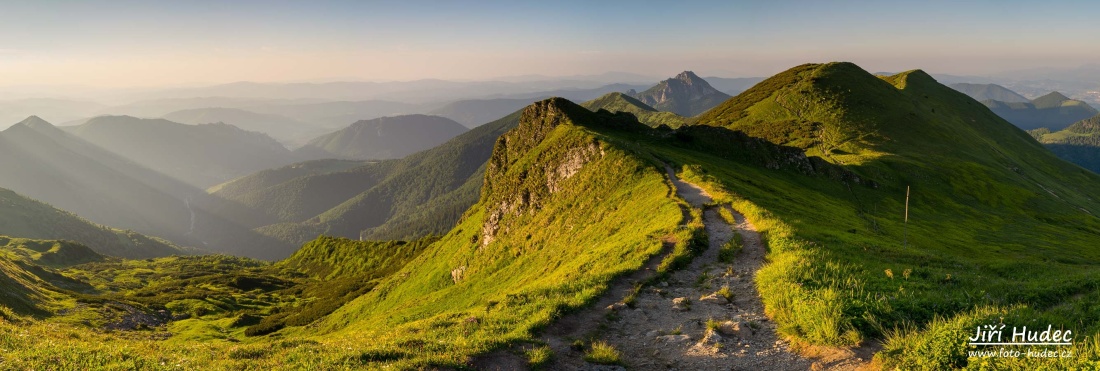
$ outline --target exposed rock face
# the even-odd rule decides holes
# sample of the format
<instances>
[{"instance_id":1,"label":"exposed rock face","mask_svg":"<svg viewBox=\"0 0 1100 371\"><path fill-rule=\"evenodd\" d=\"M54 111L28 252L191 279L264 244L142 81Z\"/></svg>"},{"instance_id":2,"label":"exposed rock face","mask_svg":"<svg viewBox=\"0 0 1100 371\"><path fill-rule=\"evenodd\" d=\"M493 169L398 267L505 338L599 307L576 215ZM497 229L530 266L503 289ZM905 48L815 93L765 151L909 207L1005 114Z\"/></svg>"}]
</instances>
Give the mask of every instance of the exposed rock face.
<instances>
[{"instance_id":1,"label":"exposed rock face","mask_svg":"<svg viewBox=\"0 0 1100 371\"><path fill-rule=\"evenodd\" d=\"M715 89L711 85L691 71L685 71L667 80L662 81L655 86L641 93L632 95L646 104L659 110L672 112L687 117L695 116L717 105L730 98L730 96Z\"/></svg>"},{"instance_id":2,"label":"exposed rock face","mask_svg":"<svg viewBox=\"0 0 1100 371\"><path fill-rule=\"evenodd\" d=\"M547 174L547 183L550 193L556 193L559 189L559 183L562 181L571 177L581 170L584 165L590 161L598 157L602 157L604 153L598 142L591 142L583 147L570 149L567 154L564 160L555 170Z\"/></svg>"},{"instance_id":3,"label":"exposed rock face","mask_svg":"<svg viewBox=\"0 0 1100 371\"><path fill-rule=\"evenodd\" d=\"M529 105L522 113L519 126L499 138L487 166L484 190L482 196L487 208L487 216L481 230L481 246L486 246L493 242L502 228L502 221L510 215L515 216L539 209L546 198L560 190L560 184L580 172L587 163L601 158L604 154L601 144L595 140L582 143L570 143L564 148L542 152L537 162L547 166L536 166L525 169L517 174L509 174L509 168L542 142L557 127L578 118L591 118L592 112L562 98L552 98Z\"/></svg>"},{"instance_id":4,"label":"exposed rock face","mask_svg":"<svg viewBox=\"0 0 1100 371\"><path fill-rule=\"evenodd\" d=\"M452 270L451 273L452 279L455 284L459 283L462 279L464 275L466 269L465 265L459 267Z\"/></svg>"}]
</instances>

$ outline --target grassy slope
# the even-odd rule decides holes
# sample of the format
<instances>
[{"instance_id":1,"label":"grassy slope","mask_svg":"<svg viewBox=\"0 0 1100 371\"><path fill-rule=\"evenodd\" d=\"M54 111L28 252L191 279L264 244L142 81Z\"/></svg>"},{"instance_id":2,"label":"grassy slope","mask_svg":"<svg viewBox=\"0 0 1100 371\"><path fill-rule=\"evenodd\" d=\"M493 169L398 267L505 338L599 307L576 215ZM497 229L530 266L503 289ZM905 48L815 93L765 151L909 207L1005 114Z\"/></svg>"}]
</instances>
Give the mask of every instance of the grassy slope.
<instances>
[{"instance_id":1,"label":"grassy slope","mask_svg":"<svg viewBox=\"0 0 1100 371\"><path fill-rule=\"evenodd\" d=\"M678 150L668 152L681 164L700 166L715 193L726 193L766 232L772 262L761 272L758 284L768 309L785 335L813 343L852 344L871 337L890 335L884 358L903 367L946 367L966 364L960 340L949 336L997 313L1018 322L1033 319L1072 327L1078 333L1096 334L1100 317L1085 308L1100 299L1095 276L1100 268L1100 228L1099 177L1056 158L1028 136L970 99L939 84L919 70L879 79L850 64L802 65L765 81L700 118L697 122L738 129L779 142L794 144L877 182L878 188L794 179ZM902 223L906 186L912 186L908 231ZM813 140L787 134L801 128ZM935 318L950 318L950 325Z\"/></svg>"},{"instance_id":2,"label":"grassy slope","mask_svg":"<svg viewBox=\"0 0 1100 371\"><path fill-rule=\"evenodd\" d=\"M634 98L622 93L615 92L607 94L601 97L581 104L584 107L590 110L595 111L602 109L612 112L627 112L635 115L639 121L647 125L654 127L665 125L671 128L677 128L683 125L685 121L683 117L671 112L662 112L657 110Z\"/></svg>"},{"instance_id":3,"label":"grassy slope","mask_svg":"<svg viewBox=\"0 0 1100 371\"><path fill-rule=\"evenodd\" d=\"M45 266L58 267L69 266L105 260L105 257L95 252L91 248L75 242L60 240L38 240L22 238L14 238L6 236L0 236L0 250L14 260L20 260Z\"/></svg>"},{"instance_id":4,"label":"grassy slope","mask_svg":"<svg viewBox=\"0 0 1100 371\"><path fill-rule=\"evenodd\" d=\"M11 259L4 255L0 255L0 322L21 315L27 315L42 316L48 313L48 309L56 306L58 302L65 299L64 295L57 292L55 288L28 270L29 266L16 260Z\"/></svg>"},{"instance_id":5,"label":"grassy slope","mask_svg":"<svg viewBox=\"0 0 1100 371\"><path fill-rule=\"evenodd\" d=\"M70 213L52 207L48 205L22 196L9 190L0 189L0 234L35 239L63 239L82 242L100 254L131 258L145 258L178 254L182 253L179 248L168 242L139 234L135 232L114 229L95 224Z\"/></svg>"}]
</instances>

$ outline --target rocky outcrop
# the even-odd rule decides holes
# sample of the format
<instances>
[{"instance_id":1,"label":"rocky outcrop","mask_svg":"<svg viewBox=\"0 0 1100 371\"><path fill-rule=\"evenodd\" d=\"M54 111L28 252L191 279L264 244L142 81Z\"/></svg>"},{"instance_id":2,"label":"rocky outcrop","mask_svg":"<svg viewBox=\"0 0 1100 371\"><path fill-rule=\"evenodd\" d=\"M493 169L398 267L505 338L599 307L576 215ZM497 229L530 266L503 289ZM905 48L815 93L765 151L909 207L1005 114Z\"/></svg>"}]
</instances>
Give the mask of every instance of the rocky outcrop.
<instances>
[{"instance_id":1,"label":"rocky outcrop","mask_svg":"<svg viewBox=\"0 0 1100 371\"><path fill-rule=\"evenodd\" d=\"M519 126L498 138L487 167L482 199L486 209L486 217L481 229L481 246L486 246L493 242L502 229L506 218L537 210L550 195L560 191L562 182L578 174L586 164L603 156L602 144L594 138L583 142L563 141L544 151L537 151L535 161L539 166L526 167L513 172L512 167L544 141L556 127L563 125L574 125L578 121L598 121L595 114L563 98L552 98L529 105L522 113Z\"/></svg>"},{"instance_id":2,"label":"rocky outcrop","mask_svg":"<svg viewBox=\"0 0 1100 371\"><path fill-rule=\"evenodd\" d=\"M655 86L643 92L631 95L644 103L659 110L672 112L685 117L695 116L717 105L730 98L730 96L714 88L704 80L690 71L685 71L667 80L662 81Z\"/></svg>"}]
</instances>

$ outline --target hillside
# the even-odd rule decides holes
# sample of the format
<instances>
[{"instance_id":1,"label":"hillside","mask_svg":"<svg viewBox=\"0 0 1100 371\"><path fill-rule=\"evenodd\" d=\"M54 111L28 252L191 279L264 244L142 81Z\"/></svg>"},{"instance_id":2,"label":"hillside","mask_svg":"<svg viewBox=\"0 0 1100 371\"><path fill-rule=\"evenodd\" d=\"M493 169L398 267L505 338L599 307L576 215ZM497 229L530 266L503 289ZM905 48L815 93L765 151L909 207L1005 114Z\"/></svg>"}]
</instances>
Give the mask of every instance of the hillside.
<instances>
[{"instance_id":1,"label":"hillside","mask_svg":"<svg viewBox=\"0 0 1100 371\"><path fill-rule=\"evenodd\" d=\"M21 260L45 266L72 266L87 263L104 261L105 257L97 253L90 248L77 242L61 240L39 240L20 238L14 238L0 235L0 251L14 260Z\"/></svg>"},{"instance_id":2,"label":"hillside","mask_svg":"<svg viewBox=\"0 0 1100 371\"><path fill-rule=\"evenodd\" d=\"M174 177L196 187L206 188L237 177L260 170L292 163L296 159L289 150L267 135L243 130L231 125L218 123L214 124L188 125L161 119L143 119L127 116L99 116L81 125L64 129L80 138L158 172Z\"/></svg>"},{"instance_id":3,"label":"hillside","mask_svg":"<svg viewBox=\"0 0 1100 371\"><path fill-rule=\"evenodd\" d=\"M58 303L66 298L58 289L31 271L35 266L10 258L6 247L0 247L0 320L10 321L18 316L29 316L41 317L46 315L53 309L59 307Z\"/></svg>"},{"instance_id":4,"label":"hillside","mask_svg":"<svg viewBox=\"0 0 1100 371\"><path fill-rule=\"evenodd\" d=\"M610 93L599 98L581 104L581 106L593 111L597 111L603 109L612 112L627 112L636 116L640 122L652 127L657 127L661 125L665 125L671 128L677 128L685 124L685 119L675 113L659 111L634 98L622 93Z\"/></svg>"},{"instance_id":5,"label":"hillside","mask_svg":"<svg viewBox=\"0 0 1100 371\"><path fill-rule=\"evenodd\" d=\"M769 264L760 271L757 284L767 309L781 333L814 343L853 344L863 339L884 336L880 329L900 328L888 334L882 358L898 367L939 369L967 365L964 348L939 334L961 334L978 323L1002 316L1004 323L1020 323L1036 318L1062 324L1096 323L1081 319L1083 314L1052 309L1083 305L1099 294L1084 277L1100 267L1100 252L1094 244L1100 234L1097 176L1060 160L971 98L941 85L919 70L878 79L850 63L799 66L769 79L697 119L699 123L733 129L807 150L807 155L821 157L824 162L842 165L858 176L843 184L817 184L767 175L723 162L700 165L701 179L710 179L712 192L731 192L733 202L758 226L771 222ZM922 347L950 357L931 359L905 351ZM902 221L906 190L912 191L908 226ZM710 162L706 157L683 154L679 161L689 164ZM1052 287L1082 293L1073 297L1050 295ZM966 299L975 289L989 294L981 300ZM1096 325L1079 325L1077 332L1096 333ZM857 181L875 181L872 187L857 187ZM829 273L810 267L835 267ZM900 287L906 294L888 297Z\"/></svg>"},{"instance_id":6,"label":"hillside","mask_svg":"<svg viewBox=\"0 0 1100 371\"><path fill-rule=\"evenodd\" d=\"M468 130L460 124L452 120L438 116L418 115L405 115L358 121L341 130L312 139L304 146L294 151L302 156L315 159L330 158L373 160L401 158L421 150L434 147Z\"/></svg>"},{"instance_id":7,"label":"hillside","mask_svg":"<svg viewBox=\"0 0 1100 371\"><path fill-rule=\"evenodd\" d=\"M135 232L113 229L92 223L71 213L56 209L46 204L24 197L7 189L0 189L0 235L37 239L78 241L100 254L119 257L138 259L179 254L183 253L179 248L165 241L148 237Z\"/></svg>"},{"instance_id":8,"label":"hillside","mask_svg":"<svg viewBox=\"0 0 1100 371\"><path fill-rule=\"evenodd\" d=\"M323 126L311 124L275 114L263 114L237 108L230 108L216 107L214 108L199 108L174 111L166 114L161 117L170 121L192 125L219 123L228 124L246 131L264 133L286 145L295 148L304 144L310 139L326 133L331 130Z\"/></svg>"},{"instance_id":9,"label":"hillside","mask_svg":"<svg viewBox=\"0 0 1100 371\"><path fill-rule=\"evenodd\" d=\"M1010 103L1024 103L1031 102L1027 98L1011 90L999 85L993 84L984 84L958 83L949 85L949 87L965 94L976 100L981 101L991 100L996 101Z\"/></svg>"},{"instance_id":10,"label":"hillside","mask_svg":"<svg viewBox=\"0 0 1100 371\"><path fill-rule=\"evenodd\" d=\"M358 241L341 238L323 236L305 244L290 257L277 263L278 267L297 271L322 280L361 275L377 278L385 277L398 270L418 255L435 240L431 239L410 242L394 240L388 241Z\"/></svg>"},{"instance_id":11,"label":"hillside","mask_svg":"<svg viewBox=\"0 0 1100 371\"><path fill-rule=\"evenodd\" d=\"M998 115L1024 130L1031 130L1045 127L1056 131L1061 130L1073 123L1100 114L1098 111L1083 101L1071 99L1057 92L1053 92L1028 102L1016 103L1009 103L997 101L982 101L985 105Z\"/></svg>"},{"instance_id":12,"label":"hillside","mask_svg":"<svg viewBox=\"0 0 1100 371\"><path fill-rule=\"evenodd\" d=\"M315 161L259 172L212 189L214 195L263 211L282 222L257 229L262 233L296 244L310 240L322 233L351 238L386 239L412 239L449 230L468 207L476 202L483 177L485 164L498 137L517 124L520 114L514 113L501 119L478 127L434 148L410 155L402 159L368 163Z\"/></svg>"},{"instance_id":13,"label":"hillside","mask_svg":"<svg viewBox=\"0 0 1100 371\"><path fill-rule=\"evenodd\" d=\"M645 104L658 110L671 112L684 117L692 117L706 111L730 98L730 96L711 87L707 82L690 71L684 71L675 77L665 80L650 88L633 96Z\"/></svg>"},{"instance_id":14,"label":"hillside","mask_svg":"<svg viewBox=\"0 0 1100 371\"><path fill-rule=\"evenodd\" d=\"M0 133L0 173L7 175L0 178L0 186L81 216L93 222L115 228L121 228L168 240L179 246L272 259L288 256L292 250L290 246L254 233L249 228L269 223L262 215L239 205L209 196L201 190L142 166L61 130L38 118L32 117ZM91 246L92 242L75 239ZM15 236L53 238L49 236Z\"/></svg>"},{"instance_id":15,"label":"hillside","mask_svg":"<svg viewBox=\"0 0 1100 371\"><path fill-rule=\"evenodd\" d=\"M1060 131L1052 132L1048 129L1044 128L1029 131L1032 136L1058 157L1100 174L1100 115L1080 121Z\"/></svg>"}]
</instances>

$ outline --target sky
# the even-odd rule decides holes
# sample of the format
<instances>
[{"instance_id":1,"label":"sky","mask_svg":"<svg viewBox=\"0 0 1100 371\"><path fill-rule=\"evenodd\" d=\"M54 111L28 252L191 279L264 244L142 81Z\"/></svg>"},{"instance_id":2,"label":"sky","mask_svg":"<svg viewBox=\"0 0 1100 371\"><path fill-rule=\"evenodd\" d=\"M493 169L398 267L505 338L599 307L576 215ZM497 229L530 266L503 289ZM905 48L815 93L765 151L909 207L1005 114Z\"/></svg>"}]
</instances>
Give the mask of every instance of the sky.
<instances>
[{"instance_id":1,"label":"sky","mask_svg":"<svg viewBox=\"0 0 1100 371\"><path fill-rule=\"evenodd\" d=\"M551 76L584 75L618 71L661 77L690 69L703 76L740 77L769 75L805 62L852 61L873 72L920 68L933 73L979 75L1009 70L1042 67L1069 67L1100 61L1100 2L994 1L652 1L202 1L62 1L58 0L0 1L0 86L44 85L124 88L129 87L188 86L244 81L269 82L384 81L424 79L479 80L533 74Z\"/></svg>"}]
</instances>

